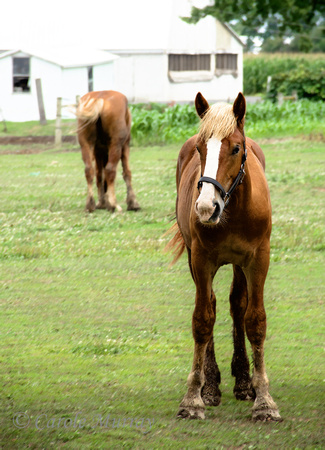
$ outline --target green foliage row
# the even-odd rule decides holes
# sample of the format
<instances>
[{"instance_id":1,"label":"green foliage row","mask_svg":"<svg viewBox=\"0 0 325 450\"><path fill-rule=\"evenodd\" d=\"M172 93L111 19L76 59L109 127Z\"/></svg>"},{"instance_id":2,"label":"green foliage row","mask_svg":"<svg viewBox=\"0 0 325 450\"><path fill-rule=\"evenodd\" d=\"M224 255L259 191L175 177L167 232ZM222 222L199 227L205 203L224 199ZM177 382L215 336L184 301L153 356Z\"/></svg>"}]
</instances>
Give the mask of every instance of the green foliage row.
<instances>
[{"instance_id":1,"label":"green foliage row","mask_svg":"<svg viewBox=\"0 0 325 450\"><path fill-rule=\"evenodd\" d=\"M254 138L265 138L272 137L275 133L280 136L296 135L325 134L324 127L325 103L321 101L311 101L303 99L296 102L287 101L280 105L269 100L255 104L247 103L246 126L246 133ZM130 106L132 114L131 142L133 146L144 146L174 143L180 144L185 142L188 138L197 133L199 125L199 119L193 105L178 105L171 106L160 104L139 104ZM55 128L55 121L49 121L45 127L36 122L16 123L7 123L8 132L3 132L0 128L0 137L9 136L24 136L33 135L38 136L43 135L54 136ZM76 131L75 121L63 121L63 134L75 135Z\"/></svg>"},{"instance_id":2,"label":"green foliage row","mask_svg":"<svg viewBox=\"0 0 325 450\"><path fill-rule=\"evenodd\" d=\"M311 102L307 100L300 100L296 102L285 102L281 105L275 104L270 101L254 104L247 104L246 126L247 134L258 137L268 137L273 136L275 132L282 134L308 134L317 132L324 133L323 124L323 119L325 115L325 102ZM199 121L194 106L186 105L176 105L172 107L152 104L154 105L131 105L132 113L132 141L134 145L144 145L183 142L198 131Z\"/></svg>"},{"instance_id":3,"label":"green foliage row","mask_svg":"<svg viewBox=\"0 0 325 450\"><path fill-rule=\"evenodd\" d=\"M132 117L132 135L133 143L138 144L144 144L149 145L155 143L168 143L184 141L197 132L199 120L194 107L188 104L182 105L177 104L171 107L164 105L155 104L145 105L139 104L130 106Z\"/></svg>"},{"instance_id":4,"label":"green foliage row","mask_svg":"<svg viewBox=\"0 0 325 450\"><path fill-rule=\"evenodd\" d=\"M299 98L307 98L315 100L325 100L325 54L316 54L312 55L302 54L261 54L259 55L246 55L244 61L244 93L247 95L266 92L267 80L268 76L272 76L270 97L274 99L279 92L285 95L291 95L292 91L296 91Z\"/></svg>"},{"instance_id":5,"label":"green foliage row","mask_svg":"<svg viewBox=\"0 0 325 450\"><path fill-rule=\"evenodd\" d=\"M286 101L281 105L270 100L255 104L248 104L246 118L246 133L252 137L270 137L275 135L279 136L288 135L308 135L319 134L324 136L325 132L324 122L325 110L325 103L321 101L312 102L308 100L303 99L296 102Z\"/></svg>"}]
</instances>

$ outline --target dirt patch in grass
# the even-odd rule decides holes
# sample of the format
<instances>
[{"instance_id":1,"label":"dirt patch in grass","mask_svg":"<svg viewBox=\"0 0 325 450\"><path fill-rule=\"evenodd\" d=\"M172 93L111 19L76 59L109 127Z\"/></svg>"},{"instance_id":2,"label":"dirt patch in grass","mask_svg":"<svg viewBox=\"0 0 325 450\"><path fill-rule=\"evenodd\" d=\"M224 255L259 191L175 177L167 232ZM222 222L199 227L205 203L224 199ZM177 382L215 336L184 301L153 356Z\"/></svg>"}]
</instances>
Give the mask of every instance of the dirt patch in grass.
<instances>
[{"instance_id":1,"label":"dirt patch in grass","mask_svg":"<svg viewBox=\"0 0 325 450\"><path fill-rule=\"evenodd\" d=\"M0 145L16 145L37 144L54 144L55 140L54 136L5 136L0 138ZM62 136L62 142L67 143L76 143L76 136Z\"/></svg>"},{"instance_id":2,"label":"dirt patch in grass","mask_svg":"<svg viewBox=\"0 0 325 450\"><path fill-rule=\"evenodd\" d=\"M55 140L54 136L7 136L3 137L0 137L0 146L20 146L23 148L16 149L9 148L1 151L1 154L34 154L41 153L48 150L49 148L53 148L55 144ZM62 136L62 143L67 144L74 144L78 145L76 140L76 136ZM60 149L59 152L68 151L65 149ZM78 150L79 152L79 145Z\"/></svg>"}]
</instances>

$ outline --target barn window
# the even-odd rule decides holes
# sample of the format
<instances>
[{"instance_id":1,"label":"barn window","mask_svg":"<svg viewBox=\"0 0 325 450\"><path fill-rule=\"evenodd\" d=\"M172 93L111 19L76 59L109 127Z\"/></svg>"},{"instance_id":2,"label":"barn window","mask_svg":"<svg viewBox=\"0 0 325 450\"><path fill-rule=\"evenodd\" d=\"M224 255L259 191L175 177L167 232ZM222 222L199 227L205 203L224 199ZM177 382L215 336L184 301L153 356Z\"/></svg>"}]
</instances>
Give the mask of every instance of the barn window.
<instances>
[{"instance_id":1,"label":"barn window","mask_svg":"<svg viewBox=\"0 0 325 450\"><path fill-rule=\"evenodd\" d=\"M199 54L195 55L187 54L169 54L168 63L169 71L210 71L210 63L211 59L210 54Z\"/></svg>"},{"instance_id":2,"label":"barn window","mask_svg":"<svg viewBox=\"0 0 325 450\"><path fill-rule=\"evenodd\" d=\"M30 57L13 57L13 92L30 92Z\"/></svg>"},{"instance_id":3,"label":"barn window","mask_svg":"<svg viewBox=\"0 0 325 450\"><path fill-rule=\"evenodd\" d=\"M94 90L93 87L93 68L94 67L90 66L88 68L88 92L92 92Z\"/></svg>"},{"instance_id":4,"label":"barn window","mask_svg":"<svg viewBox=\"0 0 325 450\"><path fill-rule=\"evenodd\" d=\"M221 53L216 55L216 70L217 74L229 73L236 74L237 74L238 68L238 56L237 54L225 53Z\"/></svg>"}]
</instances>

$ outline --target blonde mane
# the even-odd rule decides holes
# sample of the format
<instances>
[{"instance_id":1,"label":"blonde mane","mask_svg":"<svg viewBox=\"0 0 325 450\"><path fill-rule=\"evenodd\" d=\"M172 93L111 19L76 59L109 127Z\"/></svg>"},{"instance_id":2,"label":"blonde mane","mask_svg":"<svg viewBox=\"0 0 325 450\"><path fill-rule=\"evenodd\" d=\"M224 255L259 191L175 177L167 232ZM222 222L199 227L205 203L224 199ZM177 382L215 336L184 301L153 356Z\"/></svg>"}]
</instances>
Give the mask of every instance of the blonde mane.
<instances>
[{"instance_id":1,"label":"blonde mane","mask_svg":"<svg viewBox=\"0 0 325 450\"><path fill-rule=\"evenodd\" d=\"M219 103L209 107L202 120L201 121L199 132L199 136L202 140L206 142L210 137L215 137L220 141L226 137L231 135L236 129L237 125L237 121L234 114L233 109L233 105L223 103Z\"/></svg>"}]
</instances>

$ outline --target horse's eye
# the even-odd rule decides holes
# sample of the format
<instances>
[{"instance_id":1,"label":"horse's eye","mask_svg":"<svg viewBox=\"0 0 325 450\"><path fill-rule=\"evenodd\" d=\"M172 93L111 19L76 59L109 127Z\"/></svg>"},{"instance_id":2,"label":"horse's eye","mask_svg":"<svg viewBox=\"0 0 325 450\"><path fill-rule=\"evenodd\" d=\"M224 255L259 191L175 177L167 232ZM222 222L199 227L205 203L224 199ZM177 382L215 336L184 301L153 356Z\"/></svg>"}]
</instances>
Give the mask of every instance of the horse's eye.
<instances>
[{"instance_id":1,"label":"horse's eye","mask_svg":"<svg viewBox=\"0 0 325 450\"><path fill-rule=\"evenodd\" d=\"M200 148L199 150L198 146L196 146L196 150L197 150L199 154L200 152Z\"/></svg>"},{"instance_id":2,"label":"horse's eye","mask_svg":"<svg viewBox=\"0 0 325 450\"><path fill-rule=\"evenodd\" d=\"M238 145L236 145L233 150L232 153L234 155L238 154L240 150L240 146Z\"/></svg>"}]
</instances>

